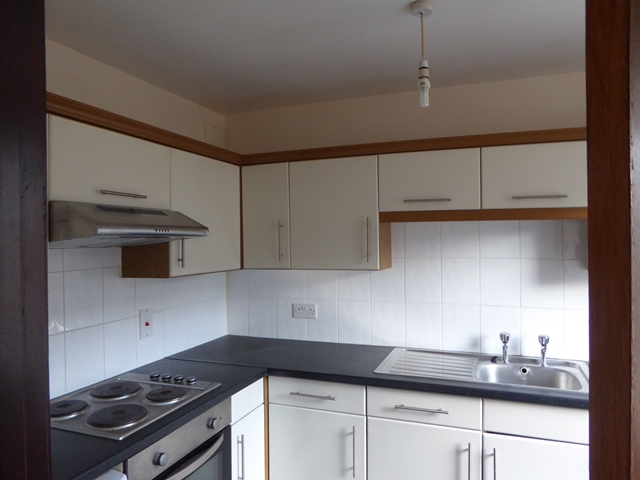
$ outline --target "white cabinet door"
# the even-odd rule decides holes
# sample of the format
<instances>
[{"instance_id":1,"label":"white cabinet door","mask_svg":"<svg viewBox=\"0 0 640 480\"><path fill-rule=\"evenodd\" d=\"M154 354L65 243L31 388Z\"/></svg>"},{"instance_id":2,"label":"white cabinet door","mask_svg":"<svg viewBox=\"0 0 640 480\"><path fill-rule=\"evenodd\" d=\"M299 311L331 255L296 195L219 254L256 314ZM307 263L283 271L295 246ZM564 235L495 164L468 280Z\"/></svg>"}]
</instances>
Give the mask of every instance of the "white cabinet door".
<instances>
[{"instance_id":1,"label":"white cabinet door","mask_svg":"<svg viewBox=\"0 0 640 480\"><path fill-rule=\"evenodd\" d=\"M208 227L209 233L207 237L171 242L170 255L170 277L240 269L240 174L240 167L187 152L171 149L171 209L179 211Z\"/></svg>"},{"instance_id":2,"label":"white cabinet door","mask_svg":"<svg viewBox=\"0 0 640 480\"><path fill-rule=\"evenodd\" d=\"M586 142L573 142L493 147L482 148L482 209L540 208L587 207L587 169Z\"/></svg>"},{"instance_id":3,"label":"white cabinet door","mask_svg":"<svg viewBox=\"0 0 640 480\"><path fill-rule=\"evenodd\" d=\"M483 468L485 480L581 480L589 480L589 446L583 445L492 434L484 434Z\"/></svg>"},{"instance_id":4,"label":"white cabinet door","mask_svg":"<svg viewBox=\"0 0 640 480\"><path fill-rule=\"evenodd\" d=\"M302 408L271 404L269 408L269 424L270 480L366 480L366 439L365 417L361 416Z\"/></svg>"},{"instance_id":5,"label":"white cabinet door","mask_svg":"<svg viewBox=\"0 0 640 480\"><path fill-rule=\"evenodd\" d=\"M408 422L370 417L368 421L368 480L379 480L401 479L408 480L480 480L481 472L482 432L476 431L413 423ZM513 480L518 477L509 477Z\"/></svg>"},{"instance_id":6,"label":"white cabinet door","mask_svg":"<svg viewBox=\"0 0 640 480\"><path fill-rule=\"evenodd\" d=\"M290 164L291 261L291 267L298 269L376 270L380 268L379 242L377 156L295 162Z\"/></svg>"},{"instance_id":7,"label":"white cabinet door","mask_svg":"<svg viewBox=\"0 0 640 480\"><path fill-rule=\"evenodd\" d=\"M242 167L243 234L244 268L253 269L267 268L272 269L285 269L290 267L289 242L289 163L284 163Z\"/></svg>"},{"instance_id":8,"label":"white cabinet door","mask_svg":"<svg viewBox=\"0 0 640 480\"><path fill-rule=\"evenodd\" d=\"M118 133L50 115L48 121L48 196L50 200L61 200L170 209L170 148ZM101 194L101 190L146 196L148 198L137 198L107 194Z\"/></svg>"},{"instance_id":9,"label":"white cabinet door","mask_svg":"<svg viewBox=\"0 0 640 480\"><path fill-rule=\"evenodd\" d=\"M232 426L232 480L264 480L266 475L264 417L264 406L261 405Z\"/></svg>"},{"instance_id":10,"label":"white cabinet door","mask_svg":"<svg viewBox=\"0 0 640 480\"><path fill-rule=\"evenodd\" d=\"M381 155L379 159L379 175L380 212L397 211L460 210L480 209L480 148L404 153Z\"/></svg>"}]
</instances>

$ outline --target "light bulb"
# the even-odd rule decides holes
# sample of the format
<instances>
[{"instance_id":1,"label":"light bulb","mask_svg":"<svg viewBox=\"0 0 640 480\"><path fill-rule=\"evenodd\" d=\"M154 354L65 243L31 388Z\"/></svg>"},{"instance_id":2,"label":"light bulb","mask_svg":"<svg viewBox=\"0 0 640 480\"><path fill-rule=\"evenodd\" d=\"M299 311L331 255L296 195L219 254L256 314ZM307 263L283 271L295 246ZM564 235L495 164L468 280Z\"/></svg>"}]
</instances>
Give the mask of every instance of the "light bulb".
<instances>
[{"instance_id":1,"label":"light bulb","mask_svg":"<svg viewBox=\"0 0 640 480\"><path fill-rule=\"evenodd\" d=\"M429 106L429 94L430 84L428 63L427 60L422 60L419 64L419 79L418 83L419 101L420 106L424 108Z\"/></svg>"}]
</instances>

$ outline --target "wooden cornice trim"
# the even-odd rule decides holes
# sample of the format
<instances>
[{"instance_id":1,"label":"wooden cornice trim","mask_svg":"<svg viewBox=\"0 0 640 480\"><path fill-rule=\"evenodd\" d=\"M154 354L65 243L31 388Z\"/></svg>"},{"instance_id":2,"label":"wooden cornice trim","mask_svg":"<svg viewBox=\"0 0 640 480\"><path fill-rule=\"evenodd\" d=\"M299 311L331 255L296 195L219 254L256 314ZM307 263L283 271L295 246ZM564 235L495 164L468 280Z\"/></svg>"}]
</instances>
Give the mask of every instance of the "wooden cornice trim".
<instances>
[{"instance_id":1,"label":"wooden cornice trim","mask_svg":"<svg viewBox=\"0 0 640 480\"><path fill-rule=\"evenodd\" d=\"M461 221L493 221L516 220L582 220L588 218L588 208L543 208L521 209L503 209L469 210L427 211L382 212L378 215L380 223L436 222Z\"/></svg>"},{"instance_id":2,"label":"wooden cornice trim","mask_svg":"<svg viewBox=\"0 0 640 480\"><path fill-rule=\"evenodd\" d=\"M585 127L574 128L501 133L412 140L318 148L243 155L243 165L252 165L309 160L408 152L436 150L526 144L586 140L587 136Z\"/></svg>"},{"instance_id":3,"label":"wooden cornice trim","mask_svg":"<svg viewBox=\"0 0 640 480\"><path fill-rule=\"evenodd\" d=\"M178 149L241 166L243 158L240 154L181 135L89 105L47 91L47 112L53 114L92 125Z\"/></svg>"}]
</instances>

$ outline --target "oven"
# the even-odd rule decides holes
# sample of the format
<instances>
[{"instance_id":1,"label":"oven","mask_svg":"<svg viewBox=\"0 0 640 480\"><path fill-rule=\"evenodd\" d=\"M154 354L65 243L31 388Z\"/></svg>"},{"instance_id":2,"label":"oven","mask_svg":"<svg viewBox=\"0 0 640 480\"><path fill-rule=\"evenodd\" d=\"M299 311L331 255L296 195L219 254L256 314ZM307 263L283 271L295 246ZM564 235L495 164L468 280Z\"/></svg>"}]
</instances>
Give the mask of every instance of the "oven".
<instances>
[{"instance_id":1,"label":"oven","mask_svg":"<svg viewBox=\"0 0 640 480\"><path fill-rule=\"evenodd\" d=\"M128 480L231 480L231 428L230 426L231 406L230 399L227 399L171 433L125 462L125 470Z\"/></svg>"}]
</instances>

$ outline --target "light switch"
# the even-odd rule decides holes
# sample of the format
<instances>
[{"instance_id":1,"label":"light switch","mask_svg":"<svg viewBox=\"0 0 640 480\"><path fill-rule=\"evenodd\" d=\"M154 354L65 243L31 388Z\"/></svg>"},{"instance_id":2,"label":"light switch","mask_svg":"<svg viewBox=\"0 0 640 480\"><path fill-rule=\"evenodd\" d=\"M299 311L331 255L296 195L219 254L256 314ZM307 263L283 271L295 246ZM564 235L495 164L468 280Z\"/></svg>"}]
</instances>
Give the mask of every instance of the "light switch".
<instances>
[{"instance_id":1,"label":"light switch","mask_svg":"<svg viewBox=\"0 0 640 480\"><path fill-rule=\"evenodd\" d=\"M140 334L140 339L148 338L153 336L153 308L148 308L139 310Z\"/></svg>"}]
</instances>

